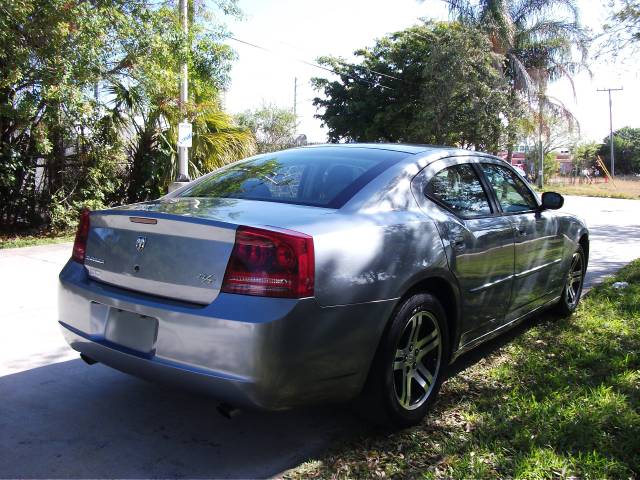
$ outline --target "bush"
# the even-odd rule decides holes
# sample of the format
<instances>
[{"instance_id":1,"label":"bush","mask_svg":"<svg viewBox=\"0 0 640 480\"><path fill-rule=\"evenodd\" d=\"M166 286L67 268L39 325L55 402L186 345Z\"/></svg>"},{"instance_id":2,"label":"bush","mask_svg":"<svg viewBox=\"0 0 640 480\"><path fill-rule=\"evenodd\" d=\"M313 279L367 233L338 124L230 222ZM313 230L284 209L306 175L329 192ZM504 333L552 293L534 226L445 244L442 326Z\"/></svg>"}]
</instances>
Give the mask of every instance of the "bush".
<instances>
[{"instance_id":1,"label":"bush","mask_svg":"<svg viewBox=\"0 0 640 480\"><path fill-rule=\"evenodd\" d=\"M68 180L63 187L54 193L48 205L48 217L50 229L55 232L64 232L75 228L81 209L86 208L93 210L99 210L114 204L123 202L125 193L126 155L116 140L115 144L100 144L81 158L72 168L73 172L67 172ZM114 139L105 139L105 141L114 142Z\"/></svg>"},{"instance_id":2,"label":"bush","mask_svg":"<svg viewBox=\"0 0 640 480\"><path fill-rule=\"evenodd\" d=\"M51 230L56 233L65 233L74 230L77 226L80 213L85 207L91 210L100 210L107 206L99 200L94 199L83 201L73 201L69 202L59 198L53 199L49 213Z\"/></svg>"}]
</instances>

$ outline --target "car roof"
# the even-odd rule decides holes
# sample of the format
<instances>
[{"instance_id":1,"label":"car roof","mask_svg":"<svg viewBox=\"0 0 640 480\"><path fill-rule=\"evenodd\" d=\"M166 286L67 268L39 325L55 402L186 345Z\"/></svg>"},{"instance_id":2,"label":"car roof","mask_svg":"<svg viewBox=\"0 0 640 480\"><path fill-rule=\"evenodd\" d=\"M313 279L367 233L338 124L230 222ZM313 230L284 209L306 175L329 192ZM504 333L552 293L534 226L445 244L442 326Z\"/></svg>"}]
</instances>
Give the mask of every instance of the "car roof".
<instances>
[{"instance_id":1,"label":"car roof","mask_svg":"<svg viewBox=\"0 0 640 480\"><path fill-rule=\"evenodd\" d=\"M326 144L307 145L299 148L342 148L346 149L357 148L363 148L394 151L412 154L422 153L433 150L451 149L452 147L413 144L391 143L328 143Z\"/></svg>"},{"instance_id":2,"label":"car roof","mask_svg":"<svg viewBox=\"0 0 640 480\"><path fill-rule=\"evenodd\" d=\"M454 156L474 154L474 155L495 158L499 158L486 152L469 150L459 148L445 145L415 144L402 143L328 143L324 144L319 144L296 147L303 149L329 148L342 149L372 149L394 151L422 157L434 155L434 160L439 157L448 156Z\"/></svg>"}]
</instances>

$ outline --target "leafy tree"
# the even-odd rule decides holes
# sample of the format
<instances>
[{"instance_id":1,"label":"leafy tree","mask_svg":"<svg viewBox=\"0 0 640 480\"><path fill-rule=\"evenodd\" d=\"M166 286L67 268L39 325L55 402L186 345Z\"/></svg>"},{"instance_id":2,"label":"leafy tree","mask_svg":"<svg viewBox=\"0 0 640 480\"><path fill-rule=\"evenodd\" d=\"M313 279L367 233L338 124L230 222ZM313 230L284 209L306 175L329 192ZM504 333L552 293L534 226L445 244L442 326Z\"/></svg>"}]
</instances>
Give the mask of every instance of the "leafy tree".
<instances>
[{"instance_id":1,"label":"leafy tree","mask_svg":"<svg viewBox=\"0 0 640 480\"><path fill-rule=\"evenodd\" d=\"M94 104L88 90L100 77L102 71L117 70L118 66L112 64L114 39L123 27L123 18L127 15L137 16L137 10L110 2L67 2L59 0L17 0L0 4L0 128L0 223L39 222L38 204L53 197L62 188L66 178L68 158L76 163L76 168L92 156L92 146L78 143L88 137L86 125L95 119ZM46 165L46 179L42 182L43 192L36 191L35 184L37 165Z\"/></svg>"},{"instance_id":2,"label":"leafy tree","mask_svg":"<svg viewBox=\"0 0 640 480\"><path fill-rule=\"evenodd\" d=\"M616 56L621 52L629 49L633 54L637 53L640 42L640 0L612 0L609 2L610 14L608 23L604 25L605 40L602 45L600 55L606 54Z\"/></svg>"},{"instance_id":3,"label":"leafy tree","mask_svg":"<svg viewBox=\"0 0 640 480\"><path fill-rule=\"evenodd\" d=\"M445 0L453 17L484 32L490 40L492 51L502 57L501 68L510 85L507 134L507 147L509 160L518 134L518 117L522 114L525 100L537 111L538 122L550 113L573 122L573 116L559 101L546 95L546 86L548 82L564 77L570 80L573 73L583 67L586 56L587 37L578 20L578 10L574 0L488 0L477 2L470 0ZM574 61L574 50L578 50L582 56L580 61Z\"/></svg>"},{"instance_id":4,"label":"leafy tree","mask_svg":"<svg viewBox=\"0 0 640 480\"><path fill-rule=\"evenodd\" d=\"M181 118L178 92L179 64L186 59L190 70L190 98L185 112L199 136L192 150L191 165L196 173L227 162L252 150L250 133L236 127L229 116L220 111L217 93L226 80L234 52L220 41L223 31L209 9L210 5L226 14L238 15L235 0L215 0L211 2L190 2L190 17L195 20L188 36L182 34L175 5L169 0L13 0L0 3L0 165L0 226L34 225L40 222L65 225L64 209L77 209L83 202L98 206L127 199L131 201L157 196L171 177L175 163L176 123Z\"/></svg>"},{"instance_id":5,"label":"leafy tree","mask_svg":"<svg viewBox=\"0 0 640 480\"><path fill-rule=\"evenodd\" d=\"M295 143L295 137L297 124L295 116L291 110L279 108L271 104L264 104L260 108L253 110L248 110L240 114L236 115L236 121L239 125L250 129L255 139L258 153L272 152L293 146Z\"/></svg>"},{"instance_id":6,"label":"leafy tree","mask_svg":"<svg viewBox=\"0 0 640 480\"><path fill-rule=\"evenodd\" d=\"M543 177L546 184L552 177L558 173L560 166L556 153L552 151L544 151ZM538 146L537 145L527 153L526 156L527 163L534 166L534 171L536 175L539 170L540 155Z\"/></svg>"},{"instance_id":7,"label":"leafy tree","mask_svg":"<svg viewBox=\"0 0 640 480\"><path fill-rule=\"evenodd\" d=\"M496 57L490 52L490 42L481 32L458 23L438 23L428 22L380 39L372 48L358 50L354 54L362 60L357 64L349 64L339 58L331 57L320 58L319 62L337 73L338 80L318 78L312 80L316 89L324 92L324 98L316 97L313 104L322 111L317 115L328 128L330 141L379 141L447 144L496 151L502 130L501 114L505 111L507 86L494 66Z\"/></svg>"},{"instance_id":8,"label":"leafy tree","mask_svg":"<svg viewBox=\"0 0 640 480\"><path fill-rule=\"evenodd\" d=\"M591 167L595 162L597 156L603 145L595 142L584 142L586 143L581 143L575 146L573 150L573 163L577 171L581 171L585 168Z\"/></svg>"},{"instance_id":9,"label":"leafy tree","mask_svg":"<svg viewBox=\"0 0 640 480\"><path fill-rule=\"evenodd\" d=\"M558 116L548 114L542 120L542 149L544 156L544 168L543 175L545 179L558 173L560 165L555 152L562 149L573 150L578 141L579 131ZM534 178L538 178L540 157L540 143L538 137L540 123L537 116L532 112L518 120L520 129L522 133L519 139L519 143L523 143L530 147L526 155L527 170L532 173Z\"/></svg>"},{"instance_id":10,"label":"leafy tree","mask_svg":"<svg viewBox=\"0 0 640 480\"><path fill-rule=\"evenodd\" d=\"M613 140L615 160L615 174L625 174L640 173L640 128L624 127L613 133ZM606 136L599 152L603 159L607 167L611 172L610 143L610 136Z\"/></svg>"}]
</instances>

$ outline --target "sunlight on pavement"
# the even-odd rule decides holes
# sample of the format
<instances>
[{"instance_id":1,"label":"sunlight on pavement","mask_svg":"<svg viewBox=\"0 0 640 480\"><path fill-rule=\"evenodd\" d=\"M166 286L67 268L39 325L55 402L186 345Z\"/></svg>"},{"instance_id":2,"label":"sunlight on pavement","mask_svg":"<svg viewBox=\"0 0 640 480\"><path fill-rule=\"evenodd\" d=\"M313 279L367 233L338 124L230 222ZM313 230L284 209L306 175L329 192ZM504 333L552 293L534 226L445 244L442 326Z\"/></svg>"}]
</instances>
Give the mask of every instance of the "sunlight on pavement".
<instances>
[{"instance_id":1,"label":"sunlight on pavement","mask_svg":"<svg viewBox=\"0 0 640 480\"><path fill-rule=\"evenodd\" d=\"M71 243L0 250L0 291L4 292L0 313L0 326L3 332L0 336L0 376L11 374L50 364L77 358L77 354L67 345L59 331L57 320L57 275L70 256Z\"/></svg>"}]
</instances>

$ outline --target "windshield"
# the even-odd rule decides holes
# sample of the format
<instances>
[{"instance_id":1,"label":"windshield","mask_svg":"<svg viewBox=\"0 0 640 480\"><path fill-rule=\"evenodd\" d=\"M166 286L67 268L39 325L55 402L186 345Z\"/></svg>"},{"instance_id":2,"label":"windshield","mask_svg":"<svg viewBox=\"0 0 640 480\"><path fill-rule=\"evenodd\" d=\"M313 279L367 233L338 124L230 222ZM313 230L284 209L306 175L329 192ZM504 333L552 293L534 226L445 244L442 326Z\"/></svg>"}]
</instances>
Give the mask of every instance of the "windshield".
<instances>
[{"instance_id":1,"label":"windshield","mask_svg":"<svg viewBox=\"0 0 640 480\"><path fill-rule=\"evenodd\" d=\"M263 155L243 161L204 177L179 194L179 197L204 197L231 198L299 204L335 208L339 208L365 185L392 164L408 155L404 152L359 148L335 148L327 147L290 150Z\"/></svg>"}]
</instances>

